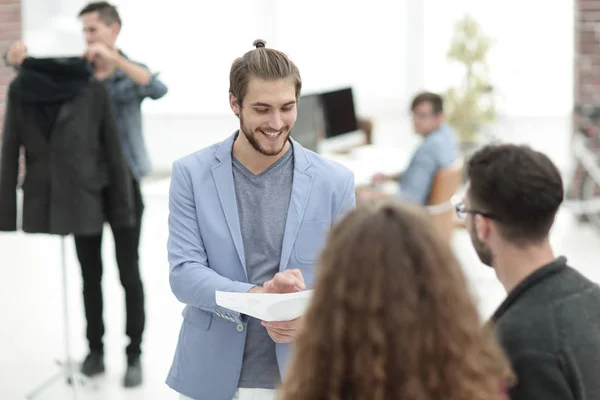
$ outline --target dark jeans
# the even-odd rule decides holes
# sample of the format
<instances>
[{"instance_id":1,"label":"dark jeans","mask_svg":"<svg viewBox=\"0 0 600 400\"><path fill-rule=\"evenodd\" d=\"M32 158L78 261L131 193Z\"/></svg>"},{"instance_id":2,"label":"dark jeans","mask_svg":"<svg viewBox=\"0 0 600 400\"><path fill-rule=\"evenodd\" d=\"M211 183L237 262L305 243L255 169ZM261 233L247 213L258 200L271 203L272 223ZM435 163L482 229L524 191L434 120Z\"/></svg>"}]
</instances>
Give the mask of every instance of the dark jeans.
<instances>
[{"instance_id":1,"label":"dark jeans","mask_svg":"<svg viewBox=\"0 0 600 400\"><path fill-rule=\"evenodd\" d=\"M126 333L130 339L130 343L127 347L126 352L129 358L135 357L141 354L141 344L145 321L143 285L139 274L139 257L138 253L141 229L141 221L144 207L139 184L134 180L134 194L136 218L136 226L128 228L112 228L115 245L116 258L120 275L120 280L125 291L126 311ZM102 339L104 334L103 311L103 301L101 285L103 268L101 251L102 245L102 233L97 235L83 236L75 236L76 249L82 272L84 305L87 322L87 338L91 351L103 352L103 343Z\"/></svg>"}]
</instances>

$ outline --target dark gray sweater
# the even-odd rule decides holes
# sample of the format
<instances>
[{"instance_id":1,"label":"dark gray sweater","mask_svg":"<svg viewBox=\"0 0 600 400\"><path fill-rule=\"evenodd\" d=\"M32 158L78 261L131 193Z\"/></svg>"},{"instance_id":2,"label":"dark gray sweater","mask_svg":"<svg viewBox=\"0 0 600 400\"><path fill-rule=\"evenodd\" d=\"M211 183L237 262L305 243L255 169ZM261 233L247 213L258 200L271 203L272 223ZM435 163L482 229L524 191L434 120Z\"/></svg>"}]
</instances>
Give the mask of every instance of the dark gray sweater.
<instances>
[{"instance_id":1,"label":"dark gray sweater","mask_svg":"<svg viewBox=\"0 0 600 400\"><path fill-rule=\"evenodd\" d=\"M513 289L492 317L495 323L500 340L513 366L519 382L510 391L511 400L600 400L600 287L566 264L566 258L560 257L533 273Z\"/></svg>"}]
</instances>

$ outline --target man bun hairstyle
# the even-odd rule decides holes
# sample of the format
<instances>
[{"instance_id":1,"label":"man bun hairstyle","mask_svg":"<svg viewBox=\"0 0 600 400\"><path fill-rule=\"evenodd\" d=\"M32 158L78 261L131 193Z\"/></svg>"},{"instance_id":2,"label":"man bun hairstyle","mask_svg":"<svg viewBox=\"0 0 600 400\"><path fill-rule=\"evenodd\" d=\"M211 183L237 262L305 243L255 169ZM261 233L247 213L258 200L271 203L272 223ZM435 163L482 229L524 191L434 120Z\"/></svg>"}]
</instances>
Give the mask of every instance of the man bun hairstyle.
<instances>
[{"instance_id":1,"label":"man bun hairstyle","mask_svg":"<svg viewBox=\"0 0 600 400\"><path fill-rule=\"evenodd\" d=\"M257 48L264 47L266 46L266 41L261 39L258 39L253 42L253 46Z\"/></svg>"},{"instance_id":2,"label":"man bun hairstyle","mask_svg":"<svg viewBox=\"0 0 600 400\"><path fill-rule=\"evenodd\" d=\"M271 80L293 78L295 86L296 99L298 99L301 91L302 83L299 71L296 65L283 52L266 47L266 41L262 39L256 39L253 43L254 48L235 60L232 64L230 72L230 86L229 91L237 100L238 104L242 106L243 101L250 78L254 77L266 80Z\"/></svg>"}]
</instances>

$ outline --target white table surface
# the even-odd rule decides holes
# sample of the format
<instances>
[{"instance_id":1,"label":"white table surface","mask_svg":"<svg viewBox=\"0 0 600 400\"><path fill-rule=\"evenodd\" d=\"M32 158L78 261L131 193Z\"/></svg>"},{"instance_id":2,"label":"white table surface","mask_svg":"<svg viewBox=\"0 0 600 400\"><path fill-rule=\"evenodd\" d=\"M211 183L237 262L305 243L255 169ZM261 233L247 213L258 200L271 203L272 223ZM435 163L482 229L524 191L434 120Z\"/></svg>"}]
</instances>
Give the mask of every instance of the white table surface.
<instances>
[{"instance_id":1,"label":"white table surface","mask_svg":"<svg viewBox=\"0 0 600 400\"><path fill-rule=\"evenodd\" d=\"M373 175L377 173L382 173L387 175L400 173L407 167L414 150L413 148L401 148L388 146L366 145L353 150L348 154L321 154L325 157L338 162L350 169L355 175L355 182L356 186L360 186L369 184Z\"/></svg>"}]
</instances>

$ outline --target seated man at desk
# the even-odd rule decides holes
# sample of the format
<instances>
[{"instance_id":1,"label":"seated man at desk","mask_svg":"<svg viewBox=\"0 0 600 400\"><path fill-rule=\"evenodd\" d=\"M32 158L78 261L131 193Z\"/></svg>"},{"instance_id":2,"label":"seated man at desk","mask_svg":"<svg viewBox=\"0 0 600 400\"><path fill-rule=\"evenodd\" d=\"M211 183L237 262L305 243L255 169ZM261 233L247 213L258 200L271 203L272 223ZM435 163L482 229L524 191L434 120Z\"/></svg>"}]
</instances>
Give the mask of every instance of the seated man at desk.
<instances>
[{"instance_id":1,"label":"seated man at desk","mask_svg":"<svg viewBox=\"0 0 600 400\"><path fill-rule=\"evenodd\" d=\"M394 196L399 199L422 205L426 205L436 175L440 169L447 168L460 158L460 152L456 136L451 127L444 122L443 101L440 95L428 92L424 92L417 95L412 101L411 108L414 128L416 133L423 136L423 141L414 154L406 170L397 176L387 176L383 174L376 174L372 179L371 183L373 187L380 185L389 180L397 180L400 185L400 191ZM357 200L361 201L386 197L388 196L379 190L365 189L357 192Z\"/></svg>"}]
</instances>

